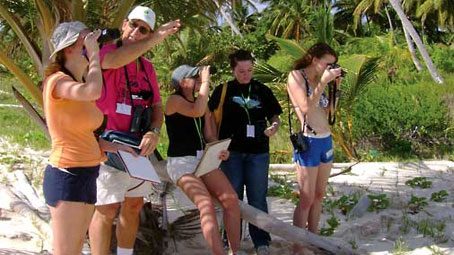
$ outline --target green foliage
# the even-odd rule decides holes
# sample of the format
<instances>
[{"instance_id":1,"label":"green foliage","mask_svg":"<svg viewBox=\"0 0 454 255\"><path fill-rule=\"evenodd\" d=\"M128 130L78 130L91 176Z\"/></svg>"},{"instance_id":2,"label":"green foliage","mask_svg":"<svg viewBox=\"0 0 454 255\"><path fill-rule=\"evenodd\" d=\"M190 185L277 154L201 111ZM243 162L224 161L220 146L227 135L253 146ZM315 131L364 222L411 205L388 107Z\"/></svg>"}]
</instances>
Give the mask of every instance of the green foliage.
<instances>
[{"instance_id":1,"label":"green foliage","mask_svg":"<svg viewBox=\"0 0 454 255\"><path fill-rule=\"evenodd\" d=\"M368 141L368 145L374 145L368 149L376 149L400 157L410 157L414 155L424 158L439 156L452 152L454 134L445 132L453 123L448 116L448 110L445 103L441 99L448 88L434 85L429 81L425 79L414 85L396 85L377 83L369 87L363 96L358 99L358 103L353 107L354 125L353 134L356 140ZM367 149L360 144L359 149Z\"/></svg>"},{"instance_id":2,"label":"green foliage","mask_svg":"<svg viewBox=\"0 0 454 255\"><path fill-rule=\"evenodd\" d=\"M386 194L370 194L372 195L368 195L368 196L371 201L371 203L368 209L369 212L373 212L373 211L377 212L380 210L381 210L385 209L389 207L390 202Z\"/></svg>"},{"instance_id":3,"label":"green foliage","mask_svg":"<svg viewBox=\"0 0 454 255\"><path fill-rule=\"evenodd\" d=\"M442 191L435 192L431 194L431 199L429 200L437 202L442 202L446 200L449 195L447 191L445 190L440 190Z\"/></svg>"},{"instance_id":4,"label":"green foliage","mask_svg":"<svg viewBox=\"0 0 454 255\"><path fill-rule=\"evenodd\" d=\"M359 194L357 193L355 193L351 195L344 195L339 198L336 202L337 207L340 209L343 215L347 215L347 213L351 211L356 204L357 204L359 199Z\"/></svg>"},{"instance_id":5,"label":"green foliage","mask_svg":"<svg viewBox=\"0 0 454 255\"><path fill-rule=\"evenodd\" d=\"M325 236L331 236L334 232L335 230L339 225L340 224L338 219L333 215L331 215L331 216L327 221L328 227L322 228L320 230L320 235Z\"/></svg>"},{"instance_id":6,"label":"green foliage","mask_svg":"<svg viewBox=\"0 0 454 255\"><path fill-rule=\"evenodd\" d=\"M428 178L425 177L416 177L414 178L406 181L405 184L413 188L418 187L424 189L433 187L432 186L432 182L426 179Z\"/></svg>"},{"instance_id":7,"label":"green foliage","mask_svg":"<svg viewBox=\"0 0 454 255\"><path fill-rule=\"evenodd\" d=\"M417 214L418 213L425 208L428 204L425 197L419 197L412 195L410 201L409 201L407 206L409 210L409 213L413 214Z\"/></svg>"},{"instance_id":8,"label":"green foliage","mask_svg":"<svg viewBox=\"0 0 454 255\"><path fill-rule=\"evenodd\" d=\"M292 185L292 181L287 181L286 178L283 178L277 175L272 175L271 174L270 179L277 183L278 183L278 185L272 186L268 189L268 196L272 196L279 197L290 200L296 205L299 201L299 196L297 192L293 189Z\"/></svg>"}]
</instances>

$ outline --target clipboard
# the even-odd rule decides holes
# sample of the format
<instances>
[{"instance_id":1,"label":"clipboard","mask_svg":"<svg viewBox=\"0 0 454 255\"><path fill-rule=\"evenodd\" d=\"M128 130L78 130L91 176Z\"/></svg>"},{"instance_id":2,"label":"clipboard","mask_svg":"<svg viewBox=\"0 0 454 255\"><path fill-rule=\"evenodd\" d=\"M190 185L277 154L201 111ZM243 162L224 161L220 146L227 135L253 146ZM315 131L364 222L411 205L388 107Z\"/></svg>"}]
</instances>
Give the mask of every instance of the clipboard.
<instances>
[{"instance_id":1,"label":"clipboard","mask_svg":"<svg viewBox=\"0 0 454 255\"><path fill-rule=\"evenodd\" d=\"M222 150L227 150L230 144L231 140L230 138L216 141L206 144L204 152L201 159L198 164L194 173L195 176L199 177L204 175L218 168L221 162L219 155Z\"/></svg>"},{"instance_id":2,"label":"clipboard","mask_svg":"<svg viewBox=\"0 0 454 255\"><path fill-rule=\"evenodd\" d=\"M130 176L134 178L152 182L157 183L162 183L154 167L148 158L143 156L139 156L135 157L131 153L124 151L119 150L118 155L122 162L126 170Z\"/></svg>"}]
</instances>

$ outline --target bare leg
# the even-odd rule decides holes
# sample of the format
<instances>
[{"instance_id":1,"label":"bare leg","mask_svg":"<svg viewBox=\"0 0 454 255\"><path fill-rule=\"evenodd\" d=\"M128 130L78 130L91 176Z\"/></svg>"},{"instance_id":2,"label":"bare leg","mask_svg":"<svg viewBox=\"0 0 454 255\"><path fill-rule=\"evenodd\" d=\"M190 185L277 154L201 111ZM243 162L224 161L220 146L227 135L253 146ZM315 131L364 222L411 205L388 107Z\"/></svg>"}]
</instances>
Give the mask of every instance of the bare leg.
<instances>
[{"instance_id":1,"label":"bare leg","mask_svg":"<svg viewBox=\"0 0 454 255\"><path fill-rule=\"evenodd\" d=\"M318 229L319 224L322 207L322 201L325 194L327 184L330 173L332 166L332 162L323 164L319 166L318 174L316 182L314 199L309 213L308 220L308 230L314 233L319 234L319 227Z\"/></svg>"},{"instance_id":2,"label":"bare leg","mask_svg":"<svg viewBox=\"0 0 454 255\"><path fill-rule=\"evenodd\" d=\"M139 218L140 211L144 203L143 201L143 197L125 197L124 201L121 205L118 224L116 229L117 241L117 245L122 248L133 249L140 221L140 216Z\"/></svg>"},{"instance_id":3,"label":"bare leg","mask_svg":"<svg viewBox=\"0 0 454 255\"><path fill-rule=\"evenodd\" d=\"M212 198L210 194L202 180L198 178L193 175L188 174L183 176L178 180L177 184L189 198L196 206L200 213L200 217L202 232L204 237L208 244L210 248L212 253L216 255L221 255L225 254L223 248L220 235L219 233L215 210Z\"/></svg>"},{"instance_id":4,"label":"bare leg","mask_svg":"<svg viewBox=\"0 0 454 255\"><path fill-rule=\"evenodd\" d=\"M113 222L116 216L118 208L120 207L120 203L116 203L107 205L97 206L90 225L89 233L91 252L94 255L101 255L110 254L110 245L112 229Z\"/></svg>"},{"instance_id":5,"label":"bare leg","mask_svg":"<svg viewBox=\"0 0 454 255\"><path fill-rule=\"evenodd\" d=\"M293 217L293 225L302 228L306 228L306 226L310 209L314 200L315 186L318 173L318 167L303 167L298 165L296 166L297 172L297 179L299 187L299 191L300 195L299 201L295 209ZM293 249L295 254L299 252L303 249L300 245L294 244Z\"/></svg>"},{"instance_id":6,"label":"bare leg","mask_svg":"<svg viewBox=\"0 0 454 255\"><path fill-rule=\"evenodd\" d=\"M238 202L238 198L236 193L233 189L228 179L221 170L217 169L206 175L202 177L202 179L206 185L209 191L220 203L223 208L223 218L231 250L235 253L239 250L240 246L240 210Z\"/></svg>"},{"instance_id":7,"label":"bare leg","mask_svg":"<svg viewBox=\"0 0 454 255\"><path fill-rule=\"evenodd\" d=\"M94 205L78 202L60 201L56 207L49 207L50 209L52 221L53 243L53 255L73 255L81 253L87 229L88 229L94 209Z\"/></svg>"}]
</instances>

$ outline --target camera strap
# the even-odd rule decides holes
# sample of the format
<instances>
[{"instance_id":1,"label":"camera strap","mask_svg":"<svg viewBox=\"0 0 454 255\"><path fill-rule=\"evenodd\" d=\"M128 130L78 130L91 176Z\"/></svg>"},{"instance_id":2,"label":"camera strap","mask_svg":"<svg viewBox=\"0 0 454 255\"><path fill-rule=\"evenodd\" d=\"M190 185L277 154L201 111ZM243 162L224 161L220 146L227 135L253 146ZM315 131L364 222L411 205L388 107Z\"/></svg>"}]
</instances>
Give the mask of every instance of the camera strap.
<instances>
[{"instance_id":1,"label":"camera strap","mask_svg":"<svg viewBox=\"0 0 454 255\"><path fill-rule=\"evenodd\" d=\"M131 102L131 106L134 108L133 96L131 88L131 83L129 77L128 71L127 69L127 65L125 65L123 66L125 75L126 82L126 86L128 90ZM138 60L141 68L145 74L145 80L147 83L150 89L151 96L150 97L150 101L153 97L153 89L150 82L148 78L148 74L143 63L142 57L139 57ZM117 48L122 47L123 44L121 40L118 40L116 43ZM137 75L136 79L138 83L139 76Z\"/></svg>"},{"instance_id":2,"label":"camera strap","mask_svg":"<svg viewBox=\"0 0 454 255\"><path fill-rule=\"evenodd\" d=\"M330 83L329 84L328 88L329 98L328 117L328 121L330 125L334 125L336 118L336 112L338 101L338 91L337 86L338 88L339 79L336 79Z\"/></svg>"}]
</instances>

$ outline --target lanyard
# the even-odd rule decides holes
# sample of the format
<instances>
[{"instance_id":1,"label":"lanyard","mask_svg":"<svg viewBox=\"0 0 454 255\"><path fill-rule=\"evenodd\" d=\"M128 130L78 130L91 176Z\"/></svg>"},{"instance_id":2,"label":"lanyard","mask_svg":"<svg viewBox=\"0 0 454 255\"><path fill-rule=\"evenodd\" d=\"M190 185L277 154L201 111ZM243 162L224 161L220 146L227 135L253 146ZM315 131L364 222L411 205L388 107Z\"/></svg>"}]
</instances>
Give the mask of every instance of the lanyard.
<instances>
[{"instance_id":1,"label":"lanyard","mask_svg":"<svg viewBox=\"0 0 454 255\"><path fill-rule=\"evenodd\" d=\"M245 98L243 94L244 93L241 93L241 97L242 97L244 103L243 108L245 109L247 116L249 125L251 124L250 115L247 107L247 103ZM248 101L249 103L250 97L252 84L249 84L248 98L247 96Z\"/></svg>"},{"instance_id":2,"label":"lanyard","mask_svg":"<svg viewBox=\"0 0 454 255\"><path fill-rule=\"evenodd\" d=\"M194 120L195 125L197 133L199 137L201 148L203 151L204 145L203 147L204 143L204 139L202 135L202 127L201 118L193 118Z\"/></svg>"}]
</instances>

